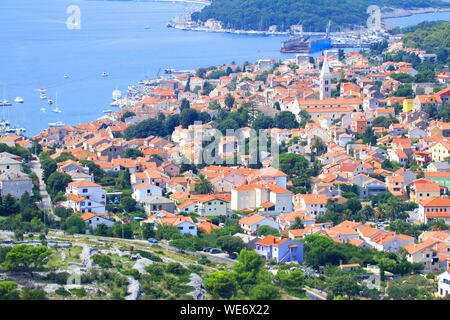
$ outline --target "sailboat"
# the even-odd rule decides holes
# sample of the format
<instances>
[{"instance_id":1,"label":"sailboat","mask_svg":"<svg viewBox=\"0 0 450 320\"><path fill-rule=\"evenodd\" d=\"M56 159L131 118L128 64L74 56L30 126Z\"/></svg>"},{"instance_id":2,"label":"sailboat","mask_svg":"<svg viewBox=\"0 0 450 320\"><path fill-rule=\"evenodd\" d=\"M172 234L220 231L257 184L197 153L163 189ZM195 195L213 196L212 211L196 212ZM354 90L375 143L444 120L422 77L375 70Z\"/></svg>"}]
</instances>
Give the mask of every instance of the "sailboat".
<instances>
[{"instance_id":1,"label":"sailboat","mask_svg":"<svg viewBox=\"0 0 450 320\"><path fill-rule=\"evenodd\" d=\"M55 98L56 102L56 105L54 109L52 111L55 113L61 113L62 111L63 110L59 109L57 100L57 96L58 96L56 92L56 100Z\"/></svg>"},{"instance_id":2,"label":"sailboat","mask_svg":"<svg viewBox=\"0 0 450 320\"><path fill-rule=\"evenodd\" d=\"M24 103L24 99L21 97L19 96L15 98L14 102L19 103Z\"/></svg>"}]
</instances>

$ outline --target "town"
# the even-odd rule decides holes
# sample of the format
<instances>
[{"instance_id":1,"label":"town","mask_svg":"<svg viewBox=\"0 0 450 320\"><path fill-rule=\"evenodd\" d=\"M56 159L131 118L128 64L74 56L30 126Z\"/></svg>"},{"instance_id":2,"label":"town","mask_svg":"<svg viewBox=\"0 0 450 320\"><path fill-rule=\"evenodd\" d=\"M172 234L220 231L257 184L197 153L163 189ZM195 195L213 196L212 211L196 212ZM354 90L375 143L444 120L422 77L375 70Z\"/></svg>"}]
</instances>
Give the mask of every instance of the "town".
<instances>
[{"instance_id":1,"label":"town","mask_svg":"<svg viewBox=\"0 0 450 320\"><path fill-rule=\"evenodd\" d=\"M116 102L120 109L87 124L52 127L31 138L13 134L0 137L0 266L0 278L9 283L11 295L21 287L23 296L76 297L104 297L116 299L278 299L449 299L450 293L450 74L447 67L429 68L440 64L441 54L407 46L402 34L396 34L364 51L325 50L317 59L304 52L286 60L266 59L241 64L232 63L176 73L129 87L127 95ZM88 278L98 265L105 279L113 279L116 290L96 287ZM83 281L79 286L64 284L74 266L80 267ZM40 284L30 291L26 277L13 273L24 270L38 275ZM14 260L14 254L39 255L32 250L42 250L35 264ZM55 280L60 273L57 258L67 264L62 282ZM205 161L205 148L212 142L212 162ZM116 278L108 277L105 270L114 266L119 272ZM267 148L262 148L263 132L266 136Z\"/></svg>"}]
</instances>

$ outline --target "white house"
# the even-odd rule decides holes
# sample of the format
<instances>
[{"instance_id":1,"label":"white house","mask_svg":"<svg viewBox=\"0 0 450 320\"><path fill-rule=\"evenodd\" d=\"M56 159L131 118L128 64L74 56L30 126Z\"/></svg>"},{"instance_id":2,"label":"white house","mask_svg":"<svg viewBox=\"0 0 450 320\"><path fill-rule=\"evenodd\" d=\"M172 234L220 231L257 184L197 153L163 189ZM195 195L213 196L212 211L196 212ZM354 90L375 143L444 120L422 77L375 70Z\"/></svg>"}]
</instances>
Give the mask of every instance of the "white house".
<instances>
[{"instance_id":1,"label":"white house","mask_svg":"<svg viewBox=\"0 0 450 320\"><path fill-rule=\"evenodd\" d=\"M329 198L327 196L320 194L297 194L295 197L295 208L298 210L306 210L308 216L315 218L321 213L325 213L326 209L326 205Z\"/></svg>"},{"instance_id":2,"label":"white house","mask_svg":"<svg viewBox=\"0 0 450 320\"><path fill-rule=\"evenodd\" d=\"M276 214L292 212L293 210L293 196L292 192L277 185L267 184L268 185L251 184L249 185L242 185L231 190L231 209L235 210L252 209L262 207L269 213Z\"/></svg>"},{"instance_id":3,"label":"white house","mask_svg":"<svg viewBox=\"0 0 450 320\"><path fill-rule=\"evenodd\" d=\"M156 230L158 227L158 225L169 225L173 226L177 228L180 234L190 234L194 236L196 236L198 231L197 226L192 220L191 217L179 216L174 216L176 217L169 216L171 217L164 217L158 218L154 220Z\"/></svg>"},{"instance_id":4,"label":"white house","mask_svg":"<svg viewBox=\"0 0 450 320\"><path fill-rule=\"evenodd\" d=\"M151 195L155 195L162 196L162 188L153 184L145 183L139 183L141 184L134 185L133 188L132 198L139 202Z\"/></svg>"},{"instance_id":5,"label":"white house","mask_svg":"<svg viewBox=\"0 0 450 320\"><path fill-rule=\"evenodd\" d=\"M115 223L114 221L110 219L110 214L105 213L101 214L85 213L80 216L81 219L85 221L86 224L94 229L98 227L99 225L103 224L107 226L108 227L112 227Z\"/></svg>"},{"instance_id":6,"label":"white house","mask_svg":"<svg viewBox=\"0 0 450 320\"><path fill-rule=\"evenodd\" d=\"M438 276L438 294L442 297L446 297L444 296L450 295L450 268Z\"/></svg>"},{"instance_id":7,"label":"white house","mask_svg":"<svg viewBox=\"0 0 450 320\"><path fill-rule=\"evenodd\" d=\"M67 186L66 191L67 201L63 205L77 212L85 213L89 212L96 213L105 213L106 197L106 193L100 185L90 181L84 180L69 183L68 188Z\"/></svg>"},{"instance_id":8,"label":"white house","mask_svg":"<svg viewBox=\"0 0 450 320\"><path fill-rule=\"evenodd\" d=\"M259 227L266 225L276 229L280 229L278 223L273 220L273 219L269 217L265 217L257 214L253 214L253 215L242 218L238 221L238 223L243 230L248 234L250 235L254 235Z\"/></svg>"}]
</instances>

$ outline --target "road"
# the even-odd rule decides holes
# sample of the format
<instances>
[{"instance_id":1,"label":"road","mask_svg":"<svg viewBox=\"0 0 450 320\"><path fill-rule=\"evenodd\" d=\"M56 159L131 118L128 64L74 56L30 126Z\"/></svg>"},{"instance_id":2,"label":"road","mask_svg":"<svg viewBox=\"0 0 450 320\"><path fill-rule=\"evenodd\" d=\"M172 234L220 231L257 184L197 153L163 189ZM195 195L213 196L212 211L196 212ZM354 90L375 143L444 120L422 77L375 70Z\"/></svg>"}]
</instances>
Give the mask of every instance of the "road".
<instances>
[{"instance_id":1,"label":"road","mask_svg":"<svg viewBox=\"0 0 450 320\"><path fill-rule=\"evenodd\" d=\"M313 300L327 300L326 295L326 293L316 289L308 287L305 287L305 292L307 296Z\"/></svg>"},{"instance_id":2,"label":"road","mask_svg":"<svg viewBox=\"0 0 450 320\"><path fill-rule=\"evenodd\" d=\"M52 205L50 197L45 187L45 183L43 179L43 173L39 160L32 160L30 163L30 167L36 174L39 180L39 191L42 198L41 202L39 204L39 208L46 211L49 215L53 217L54 220L59 221L60 219L61 218L53 214Z\"/></svg>"}]
</instances>

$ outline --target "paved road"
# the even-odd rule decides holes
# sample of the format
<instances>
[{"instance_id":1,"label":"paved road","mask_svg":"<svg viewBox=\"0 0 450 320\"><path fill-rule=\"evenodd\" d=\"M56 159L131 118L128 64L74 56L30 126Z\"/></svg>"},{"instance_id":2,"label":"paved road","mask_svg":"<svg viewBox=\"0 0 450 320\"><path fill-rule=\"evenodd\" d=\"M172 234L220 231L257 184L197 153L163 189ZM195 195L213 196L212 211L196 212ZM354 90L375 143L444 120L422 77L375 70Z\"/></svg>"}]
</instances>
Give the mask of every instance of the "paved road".
<instances>
[{"instance_id":1,"label":"paved road","mask_svg":"<svg viewBox=\"0 0 450 320\"><path fill-rule=\"evenodd\" d=\"M326 294L323 292L319 290L313 288L307 287L305 287L305 291L307 296L312 299L315 300L326 300Z\"/></svg>"},{"instance_id":2,"label":"paved road","mask_svg":"<svg viewBox=\"0 0 450 320\"><path fill-rule=\"evenodd\" d=\"M61 218L53 214L51 201L50 196L49 196L45 187L45 183L43 179L43 173L39 160L31 160L30 165L31 169L35 172L39 180L39 191L42 198L41 202L39 204L39 208L44 210L48 212L53 218L54 220L59 221L60 219Z\"/></svg>"}]
</instances>

